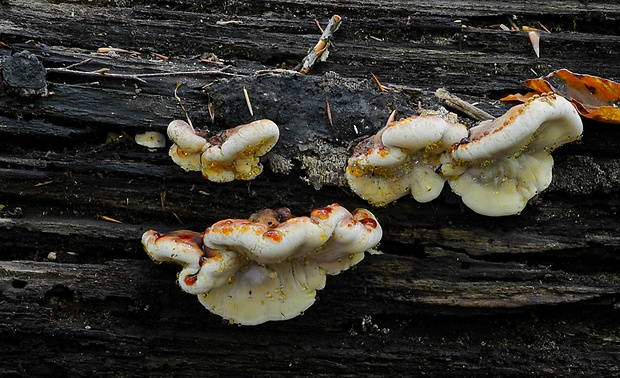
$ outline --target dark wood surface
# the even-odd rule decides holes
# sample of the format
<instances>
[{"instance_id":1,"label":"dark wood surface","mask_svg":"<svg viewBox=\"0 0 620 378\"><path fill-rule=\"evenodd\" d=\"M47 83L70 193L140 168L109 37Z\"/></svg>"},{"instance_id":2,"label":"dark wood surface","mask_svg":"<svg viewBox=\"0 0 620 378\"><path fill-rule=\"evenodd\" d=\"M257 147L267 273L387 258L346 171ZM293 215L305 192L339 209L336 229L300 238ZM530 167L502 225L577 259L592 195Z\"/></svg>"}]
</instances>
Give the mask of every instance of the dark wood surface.
<instances>
[{"instance_id":1,"label":"dark wood surface","mask_svg":"<svg viewBox=\"0 0 620 378\"><path fill-rule=\"evenodd\" d=\"M585 121L583 140L556 150L553 183L518 215L498 219L473 214L446 186L439 199L424 205L406 197L384 208L371 208L385 229L379 255L369 255L354 269L329 278L316 303L299 318L252 327L229 326L174 284L178 267L153 264L142 250L139 236L149 228L165 231L184 228L201 231L219 219L246 217L260 208L287 206L300 215L335 201L350 209L369 206L344 185L342 167L354 142L381 129L393 108L402 116L414 115L418 108L439 109L436 88L445 88L497 117L510 107L497 100L504 95L525 90L519 82L562 68L620 81L620 6L611 1L440 1L322 2L314 1L61 1L0 1L0 60L4 65L11 55L27 49L47 70L48 95L25 97L5 81L0 87L0 351L0 376L172 376L277 376L370 376L620 376L620 126ZM174 165L165 150L151 151L132 142L134 135L149 130L163 131L172 119L185 117L173 94L177 81L182 83L177 92L195 125L213 132L261 118L272 118L282 129L280 142L265 159L265 171L253 182L211 183ZM300 61L320 37L314 18L324 25L334 13L344 17L327 62L319 64L306 76L289 73L259 72ZM536 59L526 32L508 32L493 26L512 22L519 26L547 27L552 33L542 33L541 56ZM76 75L57 70L90 59L72 69L87 72L105 69L122 77ZM104 45L135 51L141 55L95 54ZM374 74L393 91L379 93L369 74ZM245 86L253 103L254 116L249 115L243 95ZM213 52L222 65L199 62ZM212 124L207 107L210 101L216 113ZM108 144L109 132L122 137ZM330 105L332 124L328 121L326 103Z\"/></svg>"}]
</instances>

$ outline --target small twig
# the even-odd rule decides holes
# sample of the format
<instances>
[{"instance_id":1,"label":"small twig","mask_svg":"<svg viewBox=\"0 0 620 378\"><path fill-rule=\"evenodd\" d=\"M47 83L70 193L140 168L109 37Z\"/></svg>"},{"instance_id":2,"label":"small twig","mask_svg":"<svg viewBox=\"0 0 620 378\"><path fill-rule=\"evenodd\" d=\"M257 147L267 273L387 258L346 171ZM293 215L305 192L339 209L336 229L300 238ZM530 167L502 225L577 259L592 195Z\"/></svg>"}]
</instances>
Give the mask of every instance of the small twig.
<instances>
[{"instance_id":1,"label":"small twig","mask_svg":"<svg viewBox=\"0 0 620 378\"><path fill-rule=\"evenodd\" d=\"M243 90L243 91L246 103L251 116L254 116L253 111L253 109L251 103L246 87L244 85Z\"/></svg>"},{"instance_id":2,"label":"small twig","mask_svg":"<svg viewBox=\"0 0 620 378\"><path fill-rule=\"evenodd\" d=\"M47 181L38 183L33 186L38 187L48 185L53 183L56 181L50 180L52 181Z\"/></svg>"},{"instance_id":3,"label":"small twig","mask_svg":"<svg viewBox=\"0 0 620 378\"><path fill-rule=\"evenodd\" d=\"M325 61L329 54L329 47L331 43L331 39L333 38L333 33L337 31L341 25L342 21L341 17L337 15L333 15L327 26L324 30L317 44L309 50L308 54L296 68L294 69L304 74L307 74L317 61Z\"/></svg>"},{"instance_id":4,"label":"small twig","mask_svg":"<svg viewBox=\"0 0 620 378\"><path fill-rule=\"evenodd\" d=\"M153 55L159 59L163 61L167 61L169 58L168 56L161 54L153 52L152 53Z\"/></svg>"},{"instance_id":5,"label":"small twig","mask_svg":"<svg viewBox=\"0 0 620 378\"><path fill-rule=\"evenodd\" d=\"M182 84L182 82L177 82L174 91L174 96L177 100L180 106L184 112L189 125L193 128L193 125L190 118L188 113L183 104L180 98L177 93L178 89Z\"/></svg>"},{"instance_id":6,"label":"small twig","mask_svg":"<svg viewBox=\"0 0 620 378\"><path fill-rule=\"evenodd\" d=\"M222 72L232 66L229 65L225 66L218 70L200 71L188 71L168 72L164 72L144 74L138 74L133 76L141 78L151 77L172 76L202 76L217 75L237 77L243 77L244 75L237 74L225 72Z\"/></svg>"},{"instance_id":7,"label":"small twig","mask_svg":"<svg viewBox=\"0 0 620 378\"><path fill-rule=\"evenodd\" d=\"M488 113L463 100L456 96L451 94L444 88L439 88L435 93L445 107L453 109L459 111L473 119L480 121L487 120L491 120L495 118L495 117Z\"/></svg>"},{"instance_id":8,"label":"small twig","mask_svg":"<svg viewBox=\"0 0 620 378\"><path fill-rule=\"evenodd\" d=\"M123 222L117 219L106 216L100 216L101 219L107 221L114 223L118 223L119 224Z\"/></svg>"},{"instance_id":9,"label":"small twig","mask_svg":"<svg viewBox=\"0 0 620 378\"><path fill-rule=\"evenodd\" d=\"M180 225L182 225L184 224L180 217L172 210L168 210L168 211L177 221Z\"/></svg>"},{"instance_id":10,"label":"small twig","mask_svg":"<svg viewBox=\"0 0 620 378\"><path fill-rule=\"evenodd\" d=\"M167 191L165 188L160 194L160 198L161 206L163 211L167 211L166 204Z\"/></svg>"},{"instance_id":11,"label":"small twig","mask_svg":"<svg viewBox=\"0 0 620 378\"><path fill-rule=\"evenodd\" d=\"M209 98L208 103L208 110L210 118L211 124L213 124L215 119L215 112L213 104L211 100L211 98Z\"/></svg>"},{"instance_id":12,"label":"small twig","mask_svg":"<svg viewBox=\"0 0 620 378\"><path fill-rule=\"evenodd\" d=\"M539 32L535 31L528 31L528 36L534 51L538 59L539 57L540 59L540 36Z\"/></svg>"},{"instance_id":13,"label":"small twig","mask_svg":"<svg viewBox=\"0 0 620 378\"><path fill-rule=\"evenodd\" d=\"M329 123L333 128L333 121L332 117L331 108L327 98L327 96L325 100L326 102L326 111Z\"/></svg>"},{"instance_id":14,"label":"small twig","mask_svg":"<svg viewBox=\"0 0 620 378\"><path fill-rule=\"evenodd\" d=\"M102 47L97 50L97 53L104 54L112 52L115 53L120 54L124 54L132 56L139 56L143 55L140 52L129 50L119 48L107 47Z\"/></svg>"},{"instance_id":15,"label":"small twig","mask_svg":"<svg viewBox=\"0 0 620 378\"><path fill-rule=\"evenodd\" d=\"M392 123L394 122L396 114L397 114L397 109L394 109L391 113L386 123L386 126L388 126Z\"/></svg>"},{"instance_id":16,"label":"small twig","mask_svg":"<svg viewBox=\"0 0 620 378\"><path fill-rule=\"evenodd\" d=\"M92 62L92 58L88 58L81 61L70 65L66 67L63 68L66 69L71 69L79 66L82 65L89 63L91 60Z\"/></svg>"},{"instance_id":17,"label":"small twig","mask_svg":"<svg viewBox=\"0 0 620 378\"><path fill-rule=\"evenodd\" d=\"M388 88L382 85L376 76L372 72L371 75L375 83L378 87L380 92L384 92L389 90Z\"/></svg>"},{"instance_id":18,"label":"small twig","mask_svg":"<svg viewBox=\"0 0 620 378\"><path fill-rule=\"evenodd\" d=\"M47 71L49 73L62 74L83 77L87 77L106 78L124 80L130 80L137 81L143 83L148 83L137 75L123 74L104 73L98 72L90 72L80 71L63 68L48 68Z\"/></svg>"},{"instance_id":19,"label":"small twig","mask_svg":"<svg viewBox=\"0 0 620 378\"><path fill-rule=\"evenodd\" d=\"M238 20L232 20L226 21L222 20L218 20L217 22L216 20L216 25L222 25L220 26L229 25L239 25L243 24L243 22Z\"/></svg>"},{"instance_id":20,"label":"small twig","mask_svg":"<svg viewBox=\"0 0 620 378\"><path fill-rule=\"evenodd\" d=\"M323 35L324 32L324 29L321 27L320 22L316 19L314 19L314 21L317 27Z\"/></svg>"},{"instance_id":21,"label":"small twig","mask_svg":"<svg viewBox=\"0 0 620 378\"><path fill-rule=\"evenodd\" d=\"M278 68L276 69L267 69L255 71L255 75L274 74L295 74L300 75L302 74L298 71L287 69L282 69Z\"/></svg>"}]
</instances>

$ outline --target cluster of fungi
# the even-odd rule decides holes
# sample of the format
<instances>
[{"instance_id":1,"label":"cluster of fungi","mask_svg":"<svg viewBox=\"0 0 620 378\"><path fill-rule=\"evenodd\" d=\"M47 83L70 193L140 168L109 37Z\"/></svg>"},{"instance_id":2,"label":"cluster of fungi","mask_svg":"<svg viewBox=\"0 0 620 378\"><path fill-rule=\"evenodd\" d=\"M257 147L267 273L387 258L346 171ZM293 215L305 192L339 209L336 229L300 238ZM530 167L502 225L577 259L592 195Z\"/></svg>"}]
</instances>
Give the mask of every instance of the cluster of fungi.
<instances>
[{"instance_id":1,"label":"cluster of fungi","mask_svg":"<svg viewBox=\"0 0 620 378\"><path fill-rule=\"evenodd\" d=\"M450 123L437 116L416 116L390 123L376 134L363 141L355 148L346 168L347 180L354 192L372 204L379 206L385 205L409 193L419 202L428 202L438 197L446 181L467 206L477 213L488 216L504 216L517 214L523 210L529 200L551 184L553 163L552 151L563 144L577 140L582 134L583 126L579 115L573 106L563 97L550 94L532 97L525 103L512 108L502 116L492 120L484 121L468 130L464 125Z\"/></svg>"},{"instance_id":2,"label":"cluster of fungi","mask_svg":"<svg viewBox=\"0 0 620 378\"><path fill-rule=\"evenodd\" d=\"M334 275L353 266L364 258L364 253L378 244L382 236L382 230L373 214L363 209L358 209L351 213L337 203L314 210L308 216L294 217L288 208L262 210L247 219L230 219L217 222L201 233L183 230L164 235L151 230L143 234L142 242L148 255L156 262L172 262L182 265L183 269L178 276L178 283L185 292L197 295L201 303L208 309L233 323L245 325L254 325L273 320L285 320L297 316L314 303L317 290L324 288L327 275Z\"/></svg>"},{"instance_id":3,"label":"cluster of fungi","mask_svg":"<svg viewBox=\"0 0 620 378\"><path fill-rule=\"evenodd\" d=\"M564 98L550 94L534 97L494 120L484 121L469 129L461 124L449 122L436 115L415 116L390 123L376 134L358 143L348 161L345 174L353 191L374 206L384 206L409 193L418 202L429 202L439 196L446 181L469 208L482 215L499 216L518 214L532 197L549 186L553 164L552 151L563 144L577 140L581 136L583 125L575 108ZM382 238L382 229L374 215L363 208L351 213L337 203L312 211L309 216L293 217L287 208L262 210L247 219L230 219L219 221L201 233L183 230L164 235L151 230L143 234L142 242L147 253L155 262L173 262L183 266L177 281L184 291L196 295L208 310L238 324L254 325L273 320L284 320L297 316L314 303L316 291L324 287L327 275L337 274L362 260L365 252L375 247ZM169 155L185 170L201 171L205 178L217 182L254 179L263 170L259 159L278 142L278 126L270 120L262 120L228 130L207 139L186 122L176 120L169 124L168 134L173 143Z\"/></svg>"}]
</instances>

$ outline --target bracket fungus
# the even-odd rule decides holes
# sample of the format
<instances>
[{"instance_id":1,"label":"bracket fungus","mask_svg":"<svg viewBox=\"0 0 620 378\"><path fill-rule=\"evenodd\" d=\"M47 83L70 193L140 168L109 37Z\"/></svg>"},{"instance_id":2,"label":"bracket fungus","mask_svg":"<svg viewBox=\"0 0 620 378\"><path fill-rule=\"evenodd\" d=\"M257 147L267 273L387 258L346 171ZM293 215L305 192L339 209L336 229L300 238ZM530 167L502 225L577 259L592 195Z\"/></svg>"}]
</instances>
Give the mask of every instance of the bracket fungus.
<instances>
[{"instance_id":1,"label":"bracket fungus","mask_svg":"<svg viewBox=\"0 0 620 378\"><path fill-rule=\"evenodd\" d=\"M345 173L349 184L354 192L372 204L378 206L383 206L409 193L419 202L428 202L439 196L446 180L436 172L440 164L440 154L468 135L465 125L449 123L437 115L412 116L389 124L376 134L364 140L357 145L348 161Z\"/></svg>"},{"instance_id":2,"label":"bracket fungus","mask_svg":"<svg viewBox=\"0 0 620 378\"><path fill-rule=\"evenodd\" d=\"M169 154L174 162L187 171L201 171L204 178L214 182L229 182L235 179L244 180L253 180L264 170L259 158L270 151L279 139L279 128L273 121L263 119L229 129L221 132L209 138L199 135L192 126L181 120L175 120L170 123L167 131L169 137L174 143L170 149Z\"/></svg>"},{"instance_id":3,"label":"bracket fungus","mask_svg":"<svg viewBox=\"0 0 620 378\"><path fill-rule=\"evenodd\" d=\"M373 214L364 209L358 209L351 213L337 203L326 207L313 210L309 216L293 217L287 208L262 210L254 214L248 219L229 219L216 222L202 234L190 231L177 231L166 235L150 230L143 234L142 242L147 253L155 262L171 262L180 264L183 268L178 277L179 284L184 291L197 295L201 303L209 310L234 323L245 325L254 325L273 320L285 320L295 317L311 306L315 300L316 290L324 288L327 274L333 275L347 269L362 260L365 252L378 244L382 236L382 230Z\"/></svg>"},{"instance_id":4,"label":"bracket fungus","mask_svg":"<svg viewBox=\"0 0 620 378\"><path fill-rule=\"evenodd\" d=\"M502 116L491 121L485 121L469 130L469 136L466 142L455 144L452 150L442 156L441 173L446 176L453 191L462 197L463 202L474 211L480 214L490 216L502 216L516 214L523 210L529 199L548 187L551 181L553 161L551 152L559 146L576 140L581 136L583 128L582 122L575 108L565 99L552 94L533 97L525 103L512 108Z\"/></svg>"},{"instance_id":5,"label":"bracket fungus","mask_svg":"<svg viewBox=\"0 0 620 378\"><path fill-rule=\"evenodd\" d=\"M207 141L203 136L197 134L195 129L191 125L184 121L180 120L174 120L168 125L167 132L169 139L174 142L169 151L169 155L175 163L187 171L201 171L200 160L200 155L206 147Z\"/></svg>"}]
</instances>

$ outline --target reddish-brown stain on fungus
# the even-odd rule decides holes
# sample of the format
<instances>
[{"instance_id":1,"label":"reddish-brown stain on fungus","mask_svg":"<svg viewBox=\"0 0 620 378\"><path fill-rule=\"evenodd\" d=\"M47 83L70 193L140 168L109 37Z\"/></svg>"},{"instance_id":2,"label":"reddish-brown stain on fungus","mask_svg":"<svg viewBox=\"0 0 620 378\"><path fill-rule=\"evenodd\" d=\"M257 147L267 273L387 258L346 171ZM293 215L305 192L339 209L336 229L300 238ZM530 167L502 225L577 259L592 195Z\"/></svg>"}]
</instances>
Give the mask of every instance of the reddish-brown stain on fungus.
<instances>
[{"instance_id":1,"label":"reddish-brown stain on fungus","mask_svg":"<svg viewBox=\"0 0 620 378\"><path fill-rule=\"evenodd\" d=\"M363 209L358 209L352 213L337 204L314 210L311 216L292 217L290 209L262 210L247 219L232 219L219 221L201 234L190 231L179 231L153 241L155 232L150 230L143 234L142 242L150 258L157 262L174 262L182 266L183 270L178 276L178 284L186 292L198 295L199 300L208 310L237 324L254 325L274 320L286 320L298 315L309 307L315 300L316 291L324 288L327 275L334 275L353 266L363 258L364 252L376 246L382 235L381 226L375 221L372 213Z\"/></svg>"},{"instance_id":2,"label":"reddish-brown stain on fungus","mask_svg":"<svg viewBox=\"0 0 620 378\"><path fill-rule=\"evenodd\" d=\"M221 233L225 235L230 235L234 230L233 222L230 220L226 220L226 221L218 223L213 226L211 231L217 233Z\"/></svg>"},{"instance_id":3,"label":"reddish-brown stain on fungus","mask_svg":"<svg viewBox=\"0 0 620 378\"><path fill-rule=\"evenodd\" d=\"M177 146L177 155L181 157L186 157L188 154L183 151L182 149Z\"/></svg>"},{"instance_id":4,"label":"reddish-brown stain on fungus","mask_svg":"<svg viewBox=\"0 0 620 378\"><path fill-rule=\"evenodd\" d=\"M190 286L194 285L197 280L197 274L193 274L191 275L187 275L184 279L185 284L189 286Z\"/></svg>"},{"instance_id":5,"label":"reddish-brown stain on fungus","mask_svg":"<svg viewBox=\"0 0 620 378\"><path fill-rule=\"evenodd\" d=\"M187 230L181 230L177 231L174 231L168 234L155 233L156 240L163 239L169 239L173 240L178 243L181 243L189 245L193 247L202 248L203 243L202 238L202 234L195 232Z\"/></svg>"},{"instance_id":6,"label":"reddish-brown stain on fungus","mask_svg":"<svg viewBox=\"0 0 620 378\"><path fill-rule=\"evenodd\" d=\"M280 242L281 241L283 236L281 232L276 230L270 230L263 233L263 237L268 238L276 242Z\"/></svg>"},{"instance_id":7,"label":"reddish-brown stain on fungus","mask_svg":"<svg viewBox=\"0 0 620 378\"><path fill-rule=\"evenodd\" d=\"M329 208L325 207L326 208L319 208L315 209L311 212L311 216L321 219L327 219L329 216L332 210L333 209Z\"/></svg>"},{"instance_id":8,"label":"reddish-brown stain on fungus","mask_svg":"<svg viewBox=\"0 0 620 378\"><path fill-rule=\"evenodd\" d=\"M365 218L359 221L359 222L365 226L370 227L374 229L377 227L377 222L373 219L369 218Z\"/></svg>"}]
</instances>

